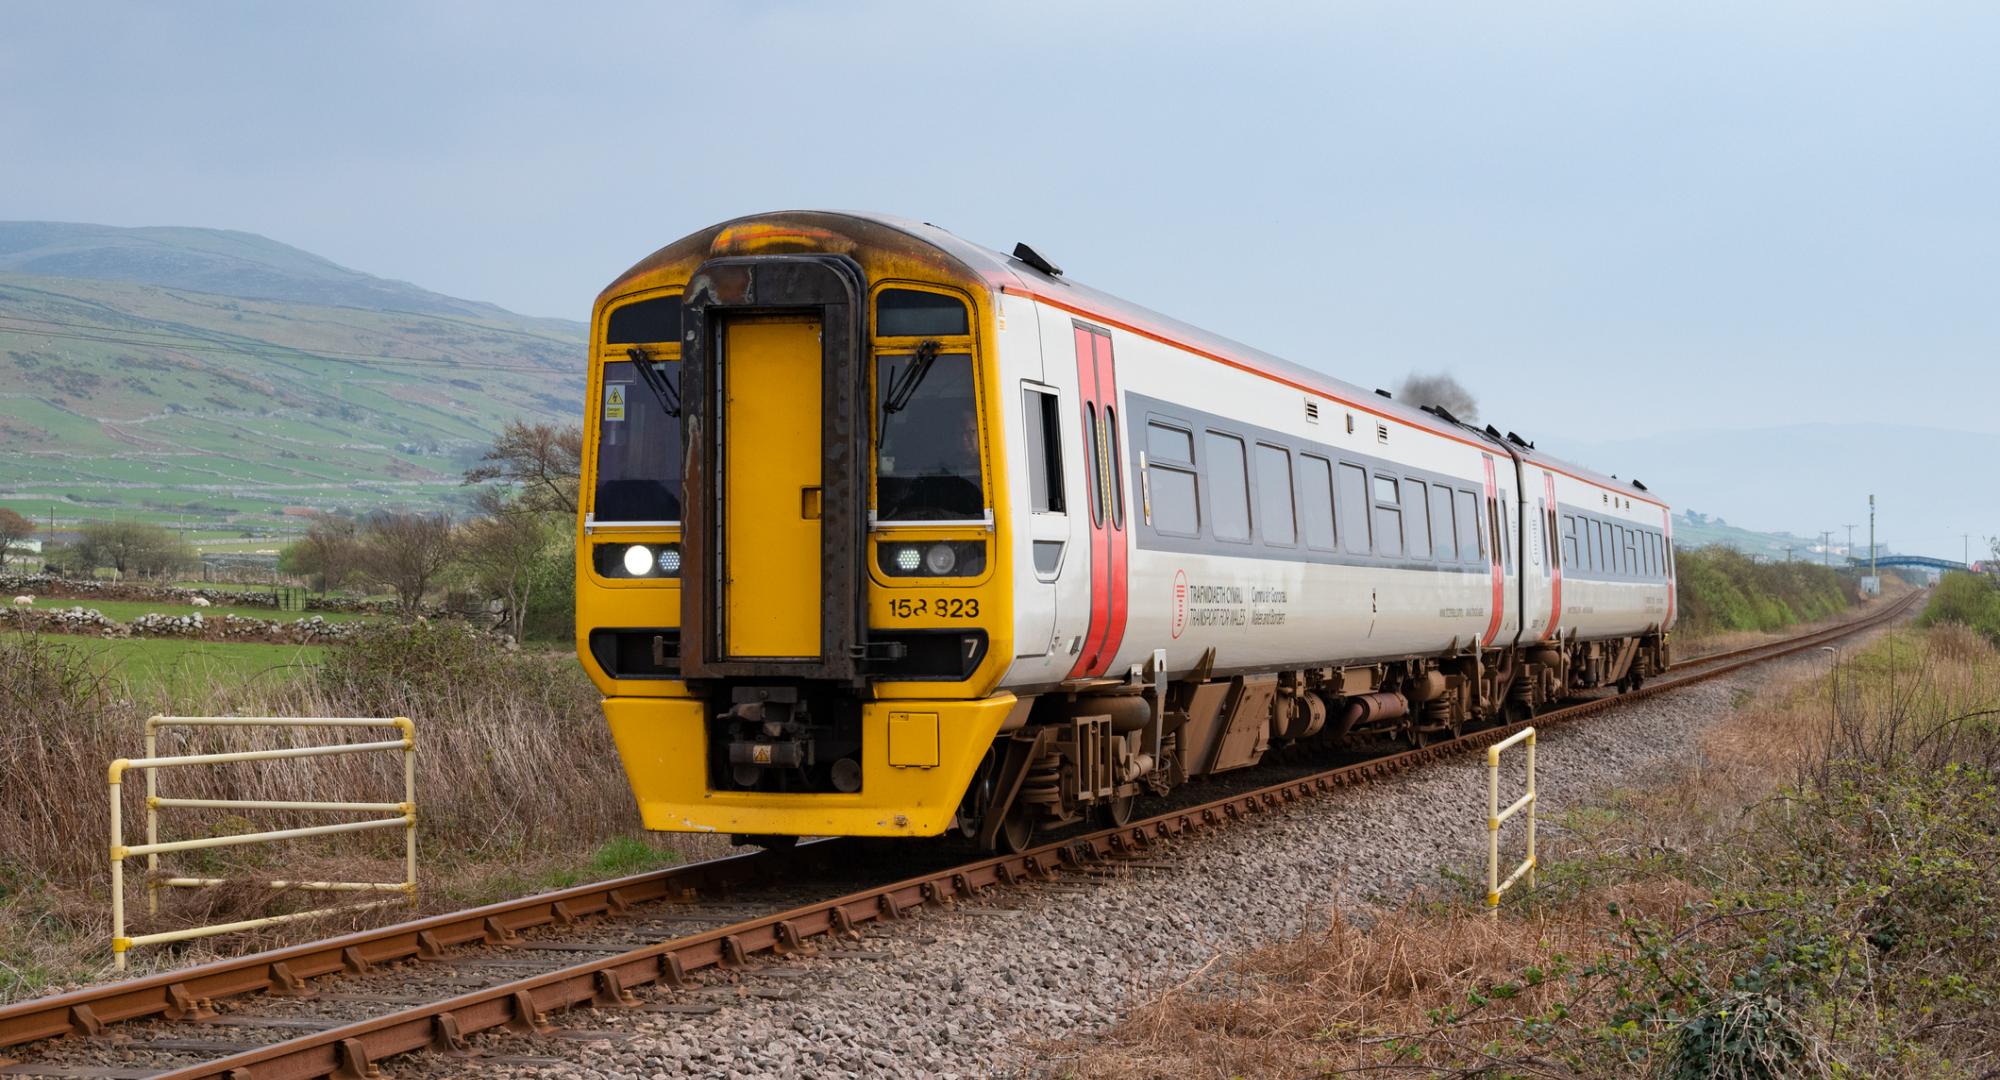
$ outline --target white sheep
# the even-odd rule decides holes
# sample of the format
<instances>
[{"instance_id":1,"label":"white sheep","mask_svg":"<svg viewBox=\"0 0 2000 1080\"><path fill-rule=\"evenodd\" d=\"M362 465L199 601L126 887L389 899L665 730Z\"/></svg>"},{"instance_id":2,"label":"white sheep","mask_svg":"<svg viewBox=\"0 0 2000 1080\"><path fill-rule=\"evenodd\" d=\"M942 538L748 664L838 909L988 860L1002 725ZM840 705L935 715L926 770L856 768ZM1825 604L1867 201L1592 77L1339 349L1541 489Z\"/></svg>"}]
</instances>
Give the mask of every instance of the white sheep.
<instances>
[{"instance_id":1,"label":"white sheep","mask_svg":"<svg viewBox=\"0 0 2000 1080\"><path fill-rule=\"evenodd\" d=\"M23 607L31 607L35 601L35 597L31 595L19 595L14 598L13 602L16 606Z\"/></svg>"},{"instance_id":2,"label":"white sheep","mask_svg":"<svg viewBox=\"0 0 2000 1080\"><path fill-rule=\"evenodd\" d=\"M207 598L198 596L192 599L192 605L198 608L206 608L212 606L211 603Z\"/></svg>"}]
</instances>

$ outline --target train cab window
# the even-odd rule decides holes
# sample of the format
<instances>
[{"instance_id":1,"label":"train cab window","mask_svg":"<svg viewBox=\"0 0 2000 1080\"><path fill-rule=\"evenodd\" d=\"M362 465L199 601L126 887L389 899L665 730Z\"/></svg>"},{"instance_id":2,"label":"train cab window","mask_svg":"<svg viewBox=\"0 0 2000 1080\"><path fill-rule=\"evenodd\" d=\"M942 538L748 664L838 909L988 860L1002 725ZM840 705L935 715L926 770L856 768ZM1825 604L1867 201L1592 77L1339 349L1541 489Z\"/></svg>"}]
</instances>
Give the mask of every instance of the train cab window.
<instances>
[{"instance_id":1,"label":"train cab window","mask_svg":"<svg viewBox=\"0 0 2000 1080\"><path fill-rule=\"evenodd\" d=\"M1296 527L1290 454L1287 449L1260 443L1255 447L1258 493L1258 509L1264 541L1273 545L1292 546L1296 543Z\"/></svg>"},{"instance_id":2,"label":"train cab window","mask_svg":"<svg viewBox=\"0 0 2000 1080\"><path fill-rule=\"evenodd\" d=\"M1447 563L1458 561L1460 556L1453 510L1453 490L1440 484L1431 487L1430 497L1434 555L1437 561Z\"/></svg>"},{"instance_id":3,"label":"train cab window","mask_svg":"<svg viewBox=\"0 0 2000 1080\"><path fill-rule=\"evenodd\" d=\"M1481 543L1477 497L1471 492L1460 489L1455 492L1459 556L1464 562L1473 563L1483 561L1483 550Z\"/></svg>"},{"instance_id":4,"label":"train cab window","mask_svg":"<svg viewBox=\"0 0 2000 1080\"><path fill-rule=\"evenodd\" d=\"M1421 481L1413 479L1405 479L1402 484L1403 510L1409 554L1413 557L1429 560L1433 556L1432 531L1428 502L1428 485Z\"/></svg>"},{"instance_id":5,"label":"train cab window","mask_svg":"<svg viewBox=\"0 0 2000 1080\"><path fill-rule=\"evenodd\" d=\"M609 345L631 345L653 343L680 342L682 303L679 294L634 302L612 309L608 317L605 343Z\"/></svg>"},{"instance_id":6,"label":"train cab window","mask_svg":"<svg viewBox=\"0 0 2000 1080\"><path fill-rule=\"evenodd\" d=\"M1399 482L1393 477L1377 474L1374 478L1375 505L1373 514L1376 554L1391 557L1400 557L1405 551Z\"/></svg>"},{"instance_id":7,"label":"train cab window","mask_svg":"<svg viewBox=\"0 0 2000 1080\"><path fill-rule=\"evenodd\" d=\"M1023 387L1025 445L1029 477L1031 511L1039 513L1063 513L1065 509L1059 400L1056 394L1033 388Z\"/></svg>"},{"instance_id":8,"label":"train cab window","mask_svg":"<svg viewBox=\"0 0 2000 1080\"><path fill-rule=\"evenodd\" d=\"M1200 533L1196 475L1193 462L1193 443L1191 431L1149 420L1146 435L1146 484L1150 521L1155 531L1167 535L1195 537Z\"/></svg>"},{"instance_id":9,"label":"train cab window","mask_svg":"<svg viewBox=\"0 0 2000 1080\"><path fill-rule=\"evenodd\" d=\"M938 337L970 334L967 306L956 297L909 289L885 289L878 295L876 303L876 337L914 336Z\"/></svg>"},{"instance_id":10,"label":"train cab window","mask_svg":"<svg viewBox=\"0 0 2000 1080\"><path fill-rule=\"evenodd\" d=\"M1364 556L1372 551L1371 522L1367 474L1362 467L1342 462L1339 473L1337 517L1343 552Z\"/></svg>"},{"instance_id":11,"label":"train cab window","mask_svg":"<svg viewBox=\"0 0 2000 1080\"><path fill-rule=\"evenodd\" d=\"M1205 436L1206 469L1209 485L1212 523L1218 540L1249 541L1251 534L1251 525L1244 442L1236 436L1210 431Z\"/></svg>"},{"instance_id":12,"label":"train cab window","mask_svg":"<svg viewBox=\"0 0 2000 1080\"><path fill-rule=\"evenodd\" d=\"M1298 513L1303 541L1309 549L1330 552L1334 550L1336 536L1331 464L1327 459L1304 454L1299 457L1298 480Z\"/></svg>"},{"instance_id":13,"label":"train cab window","mask_svg":"<svg viewBox=\"0 0 2000 1080\"><path fill-rule=\"evenodd\" d=\"M914 353L878 355L876 375L877 399L876 516L883 521L978 520L985 512L972 358L964 353L939 355L920 349Z\"/></svg>"},{"instance_id":14,"label":"train cab window","mask_svg":"<svg viewBox=\"0 0 2000 1080\"><path fill-rule=\"evenodd\" d=\"M681 418L641 379L635 361L621 360L602 364L602 389L598 412L596 484L591 512L595 522L678 522L682 515L683 484ZM657 364L669 382L678 383L678 362Z\"/></svg>"}]
</instances>

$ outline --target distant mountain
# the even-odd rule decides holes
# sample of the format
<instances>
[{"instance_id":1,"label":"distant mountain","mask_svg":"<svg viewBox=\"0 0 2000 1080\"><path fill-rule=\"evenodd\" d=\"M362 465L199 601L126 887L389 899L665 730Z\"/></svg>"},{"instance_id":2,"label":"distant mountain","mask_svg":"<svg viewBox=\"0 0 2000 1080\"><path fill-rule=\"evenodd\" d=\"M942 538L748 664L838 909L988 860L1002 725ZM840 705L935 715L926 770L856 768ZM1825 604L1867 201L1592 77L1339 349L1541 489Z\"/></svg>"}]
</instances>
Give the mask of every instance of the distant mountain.
<instances>
[{"instance_id":1,"label":"distant mountain","mask_svg":"<svg viewBox=\"0 0 2000 1080\"><path fill-rule=\"evenodd\" d=\"M1847 524L1853 523L1856 553L1867 551L1868 495L1877 495L1877 539L1891 550L1959 560L1968 544L1975 559L1987 552L1984 536L2000 535L2000 494L1988 477L1994 462L2000 462L2000 435L1897 424L1800 424L1748 430L1694 430L1614 442L1545 444L1553 452L1605 472L1640 479L1674 505L1753 531L1797 534L1772 538L1780 548L1788 543L1820 544L1823 531L1830 533L1837 554L1847 546Z\"/></svg>"},{"instance_id":2,"label":"distant mountain","mask_svg":"<svg viewBox=\"0 0 2000 1080\"><path fill-rule=\"evenodd\" d=\"M284 508L405 505L433 508L461 496L456 477L511 416L574 422L582 410L584 324L530 317L369 275L254 234L194 228L126 228L39 222L0 222L0 502L35 518L127 513L241 524L282 520Z\"/></svg>"},{"instance_id":3,"label":"distant mountain","mask_svg":"<svg viewBox=\"0 0 2000 1080\"><path fill-rule=\"evenodd\" d=\"M255 234L237 231L183 227L130 228L57 222L0 222L0 271L154 285L244 298L278 300L317 305L482 318L523 319L494 305L450 297L405 282L386 279L345 268L326 259ZM533 320L563 326L561 320Z\"/></svg>"}]
</instances>

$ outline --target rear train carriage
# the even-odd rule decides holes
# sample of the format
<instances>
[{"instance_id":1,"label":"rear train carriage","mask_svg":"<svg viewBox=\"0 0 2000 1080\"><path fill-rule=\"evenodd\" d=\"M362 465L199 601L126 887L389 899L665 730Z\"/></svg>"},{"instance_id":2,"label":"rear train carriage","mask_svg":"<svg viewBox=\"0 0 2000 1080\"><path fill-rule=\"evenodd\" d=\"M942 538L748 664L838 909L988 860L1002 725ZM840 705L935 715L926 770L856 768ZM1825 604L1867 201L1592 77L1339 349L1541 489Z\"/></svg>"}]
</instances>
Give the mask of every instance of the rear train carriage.
<instances>
[{"instance_id":1,"label":"rear train carriage","mask_svg":"<svg viewBox=\"0 0 2000 1080\"><path fill-rule=\"evenodd\" d=\"M1667 507L1640 487L1552 461L1520 439L1399 404L1078 285L1025 246L1008 258L928 225L854 214L787 211L716 225L662 248L603 291L594 312L577 574L578 638L648 828L771 837L818 835L932 836L953 828L988 845L1024 846L1037 826L1091 815L1122 822L1138 796L1253 763L1281 743L1416 743L1516 716L1586 687L1629 686L1666 666L1673 590Z\"/></svg>"}]
</instances>

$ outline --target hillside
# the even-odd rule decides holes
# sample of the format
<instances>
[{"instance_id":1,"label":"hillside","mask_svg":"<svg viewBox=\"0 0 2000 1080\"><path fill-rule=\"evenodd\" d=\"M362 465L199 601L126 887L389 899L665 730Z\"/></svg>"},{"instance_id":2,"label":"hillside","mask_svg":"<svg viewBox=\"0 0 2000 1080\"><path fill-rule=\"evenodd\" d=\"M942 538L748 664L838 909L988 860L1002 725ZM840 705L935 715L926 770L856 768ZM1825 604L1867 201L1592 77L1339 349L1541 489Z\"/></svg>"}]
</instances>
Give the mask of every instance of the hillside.
<instances>
[{"instance_id":1,"label":"hillside","mask_svg":"<svg viewBox=\"0 0 2000 1080\"><path fill-rule=\"evenodd\" d=\"M567 421L580 412L583 324L528 317L371 276L252 234L199 229L139 229L0 222L0 455L0 502L38 520L129 514L234 527L278 522L285 507L411 505L429 508L458 496L457 476L510 416Z\"/></svg>"}]
</instances>

